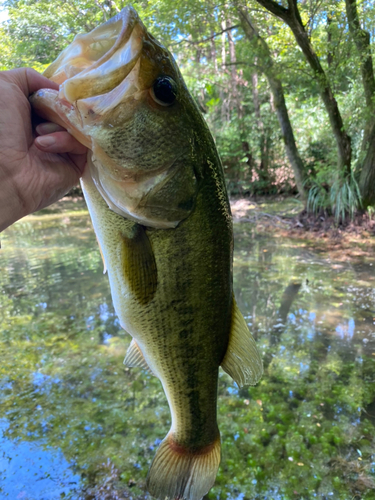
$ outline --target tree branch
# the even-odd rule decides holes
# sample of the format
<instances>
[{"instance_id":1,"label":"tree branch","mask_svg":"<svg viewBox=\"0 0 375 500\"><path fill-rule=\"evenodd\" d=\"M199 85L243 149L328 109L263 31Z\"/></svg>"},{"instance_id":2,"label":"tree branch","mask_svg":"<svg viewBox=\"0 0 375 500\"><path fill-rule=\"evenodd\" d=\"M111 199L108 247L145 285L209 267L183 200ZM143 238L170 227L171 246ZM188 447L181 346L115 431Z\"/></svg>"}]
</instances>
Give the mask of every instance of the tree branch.
<instances>
[{"instance_id":1,"label":"tree branch","mask_svg":"<svg viewBox=\"0 0 375 500\"><path fill-rule=\"evenodd\" d=\"M257 2L265 8L265 9L286 22L290 19L290 10L283 7L273 0L257 0Z\"/></svg>"},{"instance_id":2,"label":"tree branch","mask_svg":"<svg viewBox=\"0 0 375 500\"><path fill-rule=\"evenodd\" d=\"M371 51L370 38L370 34L361 28L357 8L356 0L345 0L347 17L351 36L355 43L356 47L361 59L360 65L361 69L363 84L366 100L366 104L369 109L373 110L374 108L373 98L375 94L375 78Z\"/></svg>"},{"instance_id":3,"label":"tree branch","mask_svg":"<svg viewBox=\"0 0 375 500\"><path fill-rule=\"evenodd\" d=\"M195 45L204 43L211 40L217 36L218 36L226 32L231 30L236 29L241 25L237 24L224 29L218 32L216 32L211 36L198 41L193 41L189 40L186 38L178 42L176 42L170 45L178 45L182 43L187 43L191 45Z\"/></svg>"},{"instance_id":4,"label":"tree branch","mask_svg":"<svg viewBox=\"0 0 375 500\"><path fill-rule=\"evenodd\" d=\"M297 3L297 0L288 0L288 7L289 5L288 13L289 17L292 17L297 20L298 23L302 26L304 26L299 11Z\"/></svg>"},{"instance_id":5,"label":"tree branch","mask_svg":"<svg viewBox=\"0 0 375 500\"><path fill-rule=\"evenodd\" d=\"M303 199L305 198L304 179L305 176L303 163L298 151L285 100L283 87L273 60L270 49L266 41L260 36L256 27L253 21L246 11L237 6L238 15L245 35L257 55L257 62L261 71L263 72L267 79L274 99L276 112L282 133L287 155L292 167L297 187L300 194ZM273 0L261 0L274 4Z\"/></svg>"},{"instance_id":6,"label":"tree branch","mask_svg":"<svg viewBox=\"0 0 375 500\"><path fill-rule=\"evenodd\" d=\"M224 67L227 66L254 66L251 64L248 63L250 62L240 61L235 61L237 62L232 62L220 65Z\"/></svg>"},{"instance_id":7,"label":"tree branch","mask_svg":"<svg viewBox=\"0 0 375 500\"><path fill-rule=\"evenodd\" d=\"M286 23L292 31L298 44L303 52L314 73L314 77L319 87L320 93L328 114L333 133L336 140L338 151L338 168L344 172L350 173L352 148L350 139L345 130L341 114L336 100L333 94L329 80L312 45L298 10L297 0L288 0L289 9L286 9L278 4L273 0L257 0L257 2Z\"/></svg>"},{"instance_id":8,"label":"tree branch","mask_svg":"<svg viewBox=\"0 0 375 500\"><path fill-rule=\"evenodd\" d=\"M100 4L98 0L95 0L95 3L100 10L102 11L104 20L106 22L108 18L107 17L107 13L104 7L104 5Z\"/></svg>"}]
</instances>

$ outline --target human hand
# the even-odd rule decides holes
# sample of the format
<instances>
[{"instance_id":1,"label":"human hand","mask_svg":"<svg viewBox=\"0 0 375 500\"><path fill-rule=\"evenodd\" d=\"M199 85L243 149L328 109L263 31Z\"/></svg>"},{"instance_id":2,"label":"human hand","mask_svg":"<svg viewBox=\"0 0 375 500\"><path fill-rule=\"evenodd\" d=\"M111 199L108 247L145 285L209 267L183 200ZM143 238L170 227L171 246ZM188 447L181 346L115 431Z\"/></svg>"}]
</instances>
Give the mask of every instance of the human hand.
<instances>
[{"instance_id":1,"label":"human hand","mask_svg":"<svg viewBox=\"0 0 375 500\"><path fill-rule=\"evenodd\" d=\"M59 89L57 85L30 68L23 68L7 71L0 71L0 231L24 216L46 207L59 199L78 183L85 167L87 149L57 124L50 123L42 123L33 130L31 108L28 99L29 95L42 88Z\"/></svg>"}]
</instances>

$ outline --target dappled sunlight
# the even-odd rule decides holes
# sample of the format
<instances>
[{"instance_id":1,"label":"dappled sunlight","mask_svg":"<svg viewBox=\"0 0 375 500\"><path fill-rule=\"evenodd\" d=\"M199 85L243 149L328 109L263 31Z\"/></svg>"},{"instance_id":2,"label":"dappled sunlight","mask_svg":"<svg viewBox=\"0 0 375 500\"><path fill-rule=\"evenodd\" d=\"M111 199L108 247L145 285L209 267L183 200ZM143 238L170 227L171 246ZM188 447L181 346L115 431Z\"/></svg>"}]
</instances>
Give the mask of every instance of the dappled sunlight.
<instances>
[{"instance_id":1,"label":"dappled sunlight","mask_svg":"<svg viewBox=\"0 0 375 500\"><path fill-rule=\"evenodd\" d=\"M232 214L235 219L242 218L248 215L248 212L252 210L257 210L258 208L257 203L253 202L246 198L240 198L242 199L234 200L231 204L231 208Z\"/></svg>"}]
</instances>

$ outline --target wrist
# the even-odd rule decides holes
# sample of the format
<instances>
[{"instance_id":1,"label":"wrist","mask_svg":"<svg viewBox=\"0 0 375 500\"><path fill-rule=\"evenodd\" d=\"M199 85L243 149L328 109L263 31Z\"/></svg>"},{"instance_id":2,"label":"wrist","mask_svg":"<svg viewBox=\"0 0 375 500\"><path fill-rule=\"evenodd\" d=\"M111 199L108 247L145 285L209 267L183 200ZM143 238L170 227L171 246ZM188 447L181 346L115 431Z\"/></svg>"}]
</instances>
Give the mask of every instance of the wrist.
<instances>
[{"instance_id":1,"label":"wrist","mask_svg":"<svg viewBox=\"0 0 375 500\"><path fill-rule=\"evenodd\" d=\"M20 219L28 214L28 213L21 199L14 190L5 182L0 188L0 232L2 231Z\"/></svg>"}]
</instances>

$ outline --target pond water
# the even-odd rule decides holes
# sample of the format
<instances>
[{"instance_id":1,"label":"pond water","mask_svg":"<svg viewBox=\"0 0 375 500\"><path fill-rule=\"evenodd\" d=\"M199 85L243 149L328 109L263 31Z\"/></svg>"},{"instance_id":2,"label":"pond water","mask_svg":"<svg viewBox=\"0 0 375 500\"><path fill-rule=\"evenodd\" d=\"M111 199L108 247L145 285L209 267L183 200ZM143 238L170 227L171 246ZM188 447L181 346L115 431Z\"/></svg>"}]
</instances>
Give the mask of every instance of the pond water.
<instances>
[{"instance_id":1,"label":"pond water","mask_svg":"<svg viewBox=\"0 0 375 500\"><path fill-rule=\"evenodd\" d=\"M169 429L171 416L159 381L139 369L128 369L122 363L131 338L120 328L113 310L108 284L84 202L68 201L20 221L2 234L0 266L0 499L95 499L150 498L143 490L148 468L158 445ZM222 460L215 486L207 496L211 499L283 499L375 499L375 260L333 254L319 247L319 252L308 242L256 231L249 222L235 223L234 285L238 304L257 340L265 365L265 374L258 386L239 390L227 375L220 372L218 415L222 439Z\"/></svg>"}]
</instances>

